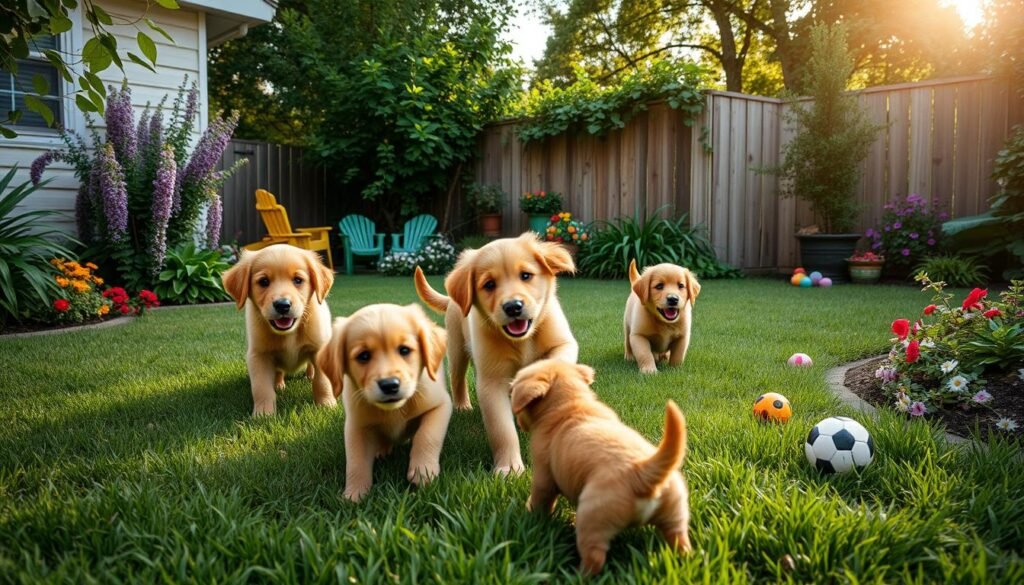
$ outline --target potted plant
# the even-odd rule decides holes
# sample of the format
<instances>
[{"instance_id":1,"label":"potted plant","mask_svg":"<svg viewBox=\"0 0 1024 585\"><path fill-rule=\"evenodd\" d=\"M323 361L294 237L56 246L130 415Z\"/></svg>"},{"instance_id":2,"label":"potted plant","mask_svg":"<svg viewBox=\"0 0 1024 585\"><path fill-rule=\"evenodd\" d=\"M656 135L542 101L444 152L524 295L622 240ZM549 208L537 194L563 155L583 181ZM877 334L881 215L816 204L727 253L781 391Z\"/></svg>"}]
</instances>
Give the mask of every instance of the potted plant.
<instances>
[{"instance_id":1,"label":"potted plant","mask_svg":"<svg viewBox=\"0 0 1024 585\"><path fill-rule=\"evenodd\" d=\"M556 192L534 191L524 193L520 199L520 209L528 215L529 221L529 229L539 234L544 235L550 217L560 211L562 207L562 199L560 194Z\"/></svg>"},{"instance_id":2,"label":"potted plant","mask_svg":"<svg viewBox=\"0 0 1024 585\"><path fill-rule=\"evenodd\" d=\"M575 258L580 243L585 242L589 239L589 231L586 225L572 218L572 214L564 211L551 215L544 230L544 238L549 241L562 243L569 251L571 255Z\"/></svg>"},{"instance_id":3,"label":"potted plant","mask_svg":"<svg viewBox=\"0 0 1024 585\"><path fill-rule=\"evenodd\" d=\"M484 236L496 237L501 235L502 217L501 210L505 196L504 192L499 185L493 184L488 185L474 184L469 188L468 201L479 219L481 231Z\"/></svg>"},{"instance_id":4,"label":"potted plant","mask_svg":"<svg viewBox=\"0 0 1024 585\"><path fill-rule=\"evenodd\" d=\"M846 30L844 26L815 25L811 33L811 55L807 67L806 87L813 101L809 107L791 98L789 122L795 125L797 132L793 140L785 146L783 163L775 172L782 177L782 195L795 196L810 203L817 225L799 232L802 265L840 282L848 280L845 259L851 256L861 235L853 231L858 218L858 206L854 199L854 192L859 180L859 166L881 127L870 122L854 96L844 93L853 68L853 61L846 44Z\"/></svg>"},{"instance_id":5,"label":"potted plant","mask_svg":"<svg viewBox=\"0 0 1024 585\"><path fill-rule=\"evenodd\" d=\"M856 251L853 255L846 259L849 269L851 279L854 283L861 284L872 284L877 283L880 278L885 261L884 257L876 254L870 251Z\"/></svg>"}]
</instances>

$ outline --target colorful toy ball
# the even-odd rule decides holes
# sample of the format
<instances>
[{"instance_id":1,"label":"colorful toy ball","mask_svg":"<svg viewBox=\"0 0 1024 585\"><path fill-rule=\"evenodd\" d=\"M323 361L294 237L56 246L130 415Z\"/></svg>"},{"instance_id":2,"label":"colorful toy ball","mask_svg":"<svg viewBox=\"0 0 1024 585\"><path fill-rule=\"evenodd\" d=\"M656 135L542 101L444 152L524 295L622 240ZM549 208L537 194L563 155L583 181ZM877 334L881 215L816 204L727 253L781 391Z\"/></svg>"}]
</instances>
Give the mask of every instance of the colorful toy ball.
<instances>
[{"instance_id":1,"label":"colorful toy ball","mask_svg":"<svg viewBox=\"0 0 1024 585\"><path fill-rule=\"evenodd\" d=\"M855 468L862 469L872 462L874 451L873 441L868 431L859 423L851 418L839 416L824 419L812 428L805 443L805 454L809 463L817 468L819 472L828 474L848 472Z\"/></svg>"},{"instance_id":2,"label":"colorful toy ball","mask_svg":"<svg viewBox=\"0 0 1024 585\"><path fill-rule=\"evenodd\" d=\"M795 267L793 274L806 274L806 273L805 269L801 267L797 267L796 269Z\"/></svg>"},{"instance_id":3,"label":"colorful toy ball","mask_svg":"<svg viewBox=\"0 0 1024 585\"><path fill-rule=\"evenodd\" d=\"M807 354L803 353L794 353L787 361L788 365L796 367L811 367L813 363L812 359Z\"/></svg>"},{"instance_id":4,"label":"colorful toy ball","mask_svg":"<svg viewBox=\"0 0 1024 585\"><path fill-rule=\"evenodd\" d=\"M820 272L816 271L810 273L809 277L814 285L818 285L823 276Z\"/></svg>"},{"instance_id":5,"label":"colorful toy ball","mask_svg":"<svg viewBox=\"0 0 1024 585\"><path fill-rule=\"evenodd\" d=\"M827 277L823 277L817 283L819 287L831 287L833 283L831 279Z\"/></svg>"},{"instance_id":6,"label":"colorful toy ball","mask_svg":"<svg viewBox=\"0 0 1024 585\"><path fill-rule=\"evenodd\" d=\"M790 280L791 284L795 286L799 286L801 281L804 277L804 275L802 274L794 274L791 278Z\"/></svg>"},{"instance_id":7,"label":"colorful toy ball","mask_svg":"<svg viewBox=\"0 0 1024 585\"><path fill-rule=\"evenodd\" d=\"M756 400L753 406L753 413L755 417L765 421L784 423L788 422L792 415L792 408L787 398L781 394L769 392L761 395Z\"/></svg>"},{"instance_id":8,"label":"colorful toy ball","mask_svg":"<svg viewBox=\"0 0 1024 585\"><path fill-rule=\"evenodd\" d=\"M802 276L801 280L800 278L799 286L804 288L811 287L813 284L812 279L806 276Z\"/></svg>"}]
</instances>

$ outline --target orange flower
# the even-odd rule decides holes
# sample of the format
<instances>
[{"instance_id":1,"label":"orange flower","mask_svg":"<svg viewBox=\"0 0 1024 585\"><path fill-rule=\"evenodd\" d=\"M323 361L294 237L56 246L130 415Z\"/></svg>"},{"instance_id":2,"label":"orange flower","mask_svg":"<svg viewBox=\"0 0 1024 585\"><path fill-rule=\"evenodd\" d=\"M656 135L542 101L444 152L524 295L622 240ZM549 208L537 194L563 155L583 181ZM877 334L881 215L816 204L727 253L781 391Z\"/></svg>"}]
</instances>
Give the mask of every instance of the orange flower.
<instances>
[{"instance_id":1,"label":"orange flower","mask_svg":"<svg viewBox=\"0 0 1024 585\"><path fill-rule=\"evenodd\" d=\"M97 270L98 268L98 266L91 262L87 262L85 266L90 269L93 270Z\"/></svg>"},{"instance_id":2,"label":"orange flower","mask_svg":"<svg viewBox=\"0 0 1024 585\"><path fill-rule=\"evenodd\" d=\"M79 280L72 281L72 285L75 291L82 293L86 292L90 290L90 286L87 282Z\"/></svg>"},{"instance_id":3,"label":"orange flower","mask_svg":"<svg viewBox=\"0 0 1024 585\"><path fill-rule=\"evenodd\" d=\"M55 258L50 260L50 262L53 266L57 267L61 267L62 265L62 260Z\"/></svg>"},{"instance_id":4,"label":"orange flower","mask_svg":"<svg viewBox=\"0 0 1024 585\"><path fill-rule=\"evenodd\" d=\"M70 283L68 279L64 277L60 276L56 276L55 279L58 285L62 287L62 288L66 288Z\"/></svg>"},{"instance_id":5,"label":"orange flower","mask_svg":"<svg viewBox=\"0 0 1024 585\"><path fill-rule=\"evenodd\" d=\"M93 276L92 279L93 284L99 286L104 284L104 280L102 278Z\"/></svg>"},{"instance_id":6,"label":"orange flower","mask_svg":"<svg viewBox=\"0 0 1024 585\"><path fill-rule=\"evenodd\" d=\"M571 225L569 227L568 225L567 231L572 234L574 234L577 230L577 228L575 226Z\"/></svg>"},{"instance_id":7,"label":"orange flower","mask_svg":"<svg viewBox=\"0 0 1024 585\"><path fill-rule=\"evenodd\" d=\"M99 307L98 312L97 310L98 315L102 316L108 314L110 309L109 305L105 304L104 304Z\"/></svg>"}]
</instances>

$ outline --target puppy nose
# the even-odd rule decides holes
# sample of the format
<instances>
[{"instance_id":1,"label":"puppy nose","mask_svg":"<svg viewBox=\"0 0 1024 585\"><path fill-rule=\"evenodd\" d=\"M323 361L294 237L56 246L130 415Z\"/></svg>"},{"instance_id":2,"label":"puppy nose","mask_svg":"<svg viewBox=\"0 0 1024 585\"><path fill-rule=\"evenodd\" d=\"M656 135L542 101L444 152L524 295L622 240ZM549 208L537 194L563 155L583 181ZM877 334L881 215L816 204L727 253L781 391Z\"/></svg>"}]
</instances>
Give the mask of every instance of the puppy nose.
<instances>
[{"instance_id":1,"label":"puppy nose","mask_svg":"<svg viewBox=\"0 0 1024 585\"><path fill-rule=\"evenodd\" d=\"M287 314L290 310L291 306L291 302L286 299L280 299L273 301L272 305L277 312L282 315Z\"/></svg>"},{"instance_id":2,"label":"puppy nose","mask_svg":"<svg viewBox=\"0 0 1024 585\"><path fill-rule=\"evenodd\" d=\"M520 300L514 300L503 303L502 307L505 313L510 317L518 317L522 314L524 303Z\"/></svg>"},{"instance_id":3,"label":"puppy nose","mask_svg":"<svg viewBox=\"0 0 1024 585\"><path fill-rule=\"evenodd\" d=\"M667 296L667 301L668 305L673 306L674 306L678 305L679 301L679 297L675 295L671 295Z\"/></svg>"},{"instance_id":4,"label":"puppy nose","mask_svg":"<svg viewBox=\"0 0 1024 585\"><path fill-rule=\"evenodd\" d=\"M389 378L380 379L376 382L379 388L385 395L393 395L397 393L401 384L397 377L391 377Z\"/></svg>"}]
</instances>

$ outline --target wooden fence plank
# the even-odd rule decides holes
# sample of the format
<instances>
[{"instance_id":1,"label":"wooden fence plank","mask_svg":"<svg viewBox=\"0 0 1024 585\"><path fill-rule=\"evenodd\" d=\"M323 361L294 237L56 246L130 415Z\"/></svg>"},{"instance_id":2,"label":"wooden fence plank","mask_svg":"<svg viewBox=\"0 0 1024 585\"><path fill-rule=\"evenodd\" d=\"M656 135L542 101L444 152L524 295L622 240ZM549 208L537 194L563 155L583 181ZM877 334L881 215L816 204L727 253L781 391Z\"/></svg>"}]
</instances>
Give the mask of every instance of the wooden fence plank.
<instances>
[{"instance_id":1,"label":"wooden fence plank","mask_svg":"<svg viewBox=\"0 0 1024 585\"><path fill-rule=\"evenodd\" d=\"M980 140L979 135L981 114L980 110L982 83L974 83L959 88L957 107L957 123L955 145L956 168L955 172L953 202L950 212L953 218L971 215L971 209L976 208L974 202L980 195L979 187L980 165Z\"/></svg>"},{"instance_id":2,"label":"wooden fence plank","mask_svg":"<svg viewBox=\"0 0 1024 585\"><path fill-rule=\"evenodd\" d=\"M922 88L909 91L910 109L910 158L908 166L908 192L924 196L931 192L932 148L932 88Z\"/></svg>"},{"instance_id":3,"label":"wooden fence plank","mask_svg":"<svg viewBox=\"0 0 1024 585\"><path fill-rule=\"evenodd\" d=\"M954 172L955 168L954 149L955 141L955 103L957 90L956 86L935 88L934 97L934 111L932 173L933 178L931 191L927 195L943 209L950 209L952 205Z\"/></svg>"},{"instance_id":4,"label":"wooden fence plank","mask_svg":"<svg viewBox=\"0 0 1024 585\"><path fill-rule=\"evenodd\" d=\"M889 95L889 130L887 200L891 200L908 195L908 168L910 155L909 150L909 96L907 91L900 91Z\"/></svg>"}]
</instances>

